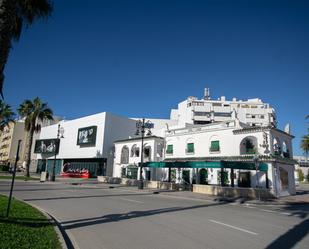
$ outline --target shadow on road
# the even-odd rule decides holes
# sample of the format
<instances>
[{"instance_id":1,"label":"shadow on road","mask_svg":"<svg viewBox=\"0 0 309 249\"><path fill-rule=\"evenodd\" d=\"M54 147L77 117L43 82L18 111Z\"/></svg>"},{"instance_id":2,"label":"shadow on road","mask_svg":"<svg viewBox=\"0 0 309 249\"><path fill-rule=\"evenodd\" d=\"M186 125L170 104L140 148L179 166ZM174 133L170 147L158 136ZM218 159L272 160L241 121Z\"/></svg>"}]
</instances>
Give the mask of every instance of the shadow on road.
<instances>
[{"instance_id":1,"label":"shadow on road","mask_svg":"<svg viewBox=\"0 0 309 249\"><path fill-rule=\"evenodd\" d=\"M77 196L72 196L56 197L40 198L36 198L22 199L25 201L40 201L45 200L43 201L54 200L60 200L77 199L94 198L114 197L131 196L145 196L154 195L151 193L139 193L137 194L113 194L99 195L95 195Z\"/></svg>"},{"instance_id":2,"label":"shadow on road","mask_svg":"<svg viewBox=\"0 0 309 249\"><path fill-rule=\"evenodd\" d=\"M270 249L287 248L291 248L294 246L300 241L308 234L309 230L309 219L305 219L300 223L296 225L292 228L290 229L284 234L279 237L269 245L264 249Z\"/></svg>"},{"instance_id":3,"label":"shadow on road","mask_svg":"<svg viewBox=\"0 0 309 249\"><path fill-rule=\"evenodd\" d=\"M156 209L152 210L140 211L132 211L127 213L117 214L111 214L97 217L75 220L68 221L64 222L61 222L61 226L65 229L72 229L77 228L94 225L114 222L118 222L124 220L133 219L142 217L151 216L164 213L178 212L180 211L191 210L195 209L215 206L227 204L226 202L217 202L219 203L215 203L199 205L187 207L175 207Z\"/></svg>"},{"instance_id":4,"label":"shadow on road","mask_svg":"<svg viewBox=\"0 0 309 249\"><path fill-rule=\"evenodd\" d=\"M264 249L292 248L294 246L306 236L309 232L309 220L308 218L306 219L309 213L309 206L305 204L302 205L288 205L284 207L281 208L281 210L288 211L291 213L291 216L296 216L302 219L302 221L276 239L269 245Z\"/></svg>"}]
</instances>

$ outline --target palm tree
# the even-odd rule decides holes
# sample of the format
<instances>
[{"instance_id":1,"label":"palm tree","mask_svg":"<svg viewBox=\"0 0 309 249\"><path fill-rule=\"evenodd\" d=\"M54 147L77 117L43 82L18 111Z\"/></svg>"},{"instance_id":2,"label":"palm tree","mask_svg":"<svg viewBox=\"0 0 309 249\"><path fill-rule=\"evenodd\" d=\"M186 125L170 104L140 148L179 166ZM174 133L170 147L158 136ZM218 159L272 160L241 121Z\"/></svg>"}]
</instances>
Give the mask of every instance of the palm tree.
<instances>
[{"instance_id":1,"label":"palm tree","mask_svg":"<svg viewBox=\"0 0 309 249\"><path fill-rule=\"evenodd\" d=\"M52 6L49 0L0 0L0 93L3 99L3 93L4 71L7 61L12 43L13 40L19 40L24 25L30 26L35 20L43 17L47 17L52 11Z\"/></svg>"},{"instance_id":2,"label":"palm tree","mask_svg":"<svg viewBox=\"0 0 309 249\"><path fill-rule=\"evenodd\" d=\"M309 135L306 135L302 137L301 144L301 149L305 152L306 160L306 161L308 160L309 146Z\"/></svg>"},{"instance_id":3,"label":"palm tree","mask_svg":"<svg viewBox=\"0 0 309 249\"><path fill-rule=\"evenodd\" d=\"M25 118L25 131L29 132L28 139L27 157L26 164L26 176L29 177L30 175L29 168L30 170L31 155L32 145L34 133L40 132L41 128L41 123L45 120L53 120L53 111L48 107L47 103L43 103L41 99L37 97L32 100L25 100L20 106L18 110L18 112L22 118Z\"/></svg>"},{"instance_id":4,"label":"palm tree","mask_svg":"<svg viewBox=\"0 0 309 249\"><path fill-rule=\"evenodd\" d=\"M1 100L0 101L0 131L3 131L4 128L10 124L8 123L14 122L15 113L12 110L10 106Z\"/></svg>"}]
</instances>

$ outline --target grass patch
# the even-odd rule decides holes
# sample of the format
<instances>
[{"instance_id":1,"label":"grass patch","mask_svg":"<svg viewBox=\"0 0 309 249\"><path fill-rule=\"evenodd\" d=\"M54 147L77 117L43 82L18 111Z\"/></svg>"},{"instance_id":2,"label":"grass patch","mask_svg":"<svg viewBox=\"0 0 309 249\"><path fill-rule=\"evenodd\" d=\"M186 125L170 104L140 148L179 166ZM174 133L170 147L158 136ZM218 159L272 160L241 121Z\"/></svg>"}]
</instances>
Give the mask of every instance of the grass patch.
<instances>
[{"instance_id":1,"label":"grass patch","mask_svg":"<svg viewBox=\"0 0 309 249\"><path fill-rule=\"evenodd\" d=\"M15 176L15 180L26 180L24 181L31 180L41 180L38 178L33 177L19 176ZM0 176L0 179L12 179L12 176L8 175L10 176Z\"/></svg>"},{"instance_id":2,"label":"grass patch","mask_svg":"<svg viewBox=\"0 0 309 249\"><path fill-rule=\"evenodd\" d=\"M23 202L17 200L13 198L12 200L10 214L9 218L5 218L8 200L8 198L0 195L0 232L1 236L0 243L0 248L3 249L15 248L24 249L62 249L61 244L55 231L53 225L41 212L27 204Z\"/></svg>"}]
</instances>

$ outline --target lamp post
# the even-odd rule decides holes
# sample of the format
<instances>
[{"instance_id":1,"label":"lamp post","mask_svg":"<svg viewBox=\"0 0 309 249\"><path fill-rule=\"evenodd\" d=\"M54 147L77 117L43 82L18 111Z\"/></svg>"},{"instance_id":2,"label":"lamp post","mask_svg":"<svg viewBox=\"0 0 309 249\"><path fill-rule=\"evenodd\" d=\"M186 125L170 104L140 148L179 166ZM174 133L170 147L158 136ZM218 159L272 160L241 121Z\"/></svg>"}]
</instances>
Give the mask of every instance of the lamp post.
<instances>
[{"instance_id":1,"label":"lamp post","mask_svg":"<svg viewBox=\"0 0 309 249\"><path fill-rule=\"evenodd\" d=\"M141 119L143 120L138 120L136 123L136 131L135 135L137 135L138 136L141 132L141 139L142 137L141 146L141 156L140 171L140 175L138 185L138 189L143 189L143 168L144 150L144 138L146 130L148 129L147 136L151 135L151 130L154 126L154 124L149 121L149 120L145 122L145 118Z\"/></svg>"},{"instance_id":2,"label":"lamp post","mask_svg":"<svg viewBox=\"0 0 309 249\"><path fill-rule=\"evenodd\" d=\"M56 156L58 152L60 143L60 138L64 138L63 133L64 135L64 128L59 125L61 124L58 124L57 135L56 144L55 142L54 160L53 164L52 173L50 179L50 181L55 181L55 176L56 160Z\"/></svg>"},{"instance_id":3,"label":"lamp post","mask_svg":"<svg viewBox=\"0 0 309 249\"><path fill-rule=\"evenodd\" d=\"M259 181L258 175L259 161L259 157L256 153L253 158L254 164L255 164L256 174L257 188L258 196L259 202L260 200L260 196Z\"/></svg>"}]
</instances>

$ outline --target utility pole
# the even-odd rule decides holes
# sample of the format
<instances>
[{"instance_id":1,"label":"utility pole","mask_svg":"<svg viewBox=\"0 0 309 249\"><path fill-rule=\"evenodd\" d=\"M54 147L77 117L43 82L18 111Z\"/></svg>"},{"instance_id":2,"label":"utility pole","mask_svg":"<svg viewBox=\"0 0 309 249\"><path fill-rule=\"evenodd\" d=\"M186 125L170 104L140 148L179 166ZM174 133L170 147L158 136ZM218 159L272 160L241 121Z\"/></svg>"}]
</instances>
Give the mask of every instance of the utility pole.
<instances>
[{"instance_id":1,"label":"utility pole","mask_svg":"<svg viewBox=\"0 0 309 249\"><path fill-rule=\"evenodd\" d=\"M6 216L8 219L10 210L12 196L14 184L16 172L17 163L19 160L19 155L20 145L22 141L23 140L18 140L17 152L16 153L16 158L14 166L12 179L10 191L10 195L9 196L7 209Z\"/></svg>"}]
</instances>

